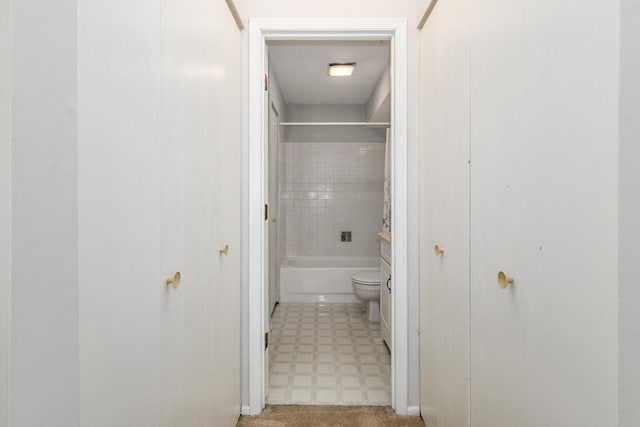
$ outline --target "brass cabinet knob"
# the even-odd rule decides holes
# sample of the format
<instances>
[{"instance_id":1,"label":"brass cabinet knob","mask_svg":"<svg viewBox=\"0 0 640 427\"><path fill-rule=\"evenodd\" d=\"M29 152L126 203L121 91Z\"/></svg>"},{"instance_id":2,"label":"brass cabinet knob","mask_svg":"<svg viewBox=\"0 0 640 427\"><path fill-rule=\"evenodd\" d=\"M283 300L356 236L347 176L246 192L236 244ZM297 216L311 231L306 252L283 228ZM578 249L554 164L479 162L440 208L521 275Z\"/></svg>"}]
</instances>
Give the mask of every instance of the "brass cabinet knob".
<instances>
[{"instance_id":1,"label":"brass cabinet knob","mask_svg":"<svg viewBox=\"0 0 640 427\"><path fill-rule=\"evenodd\" d=\"M444 249L442 248L437 244L434 247L434 254L437 256L443 255L444 253Z\"/></svg>"},{"instance_id":2,"label":"brass cabinet knob","mask_svg":"<svg viewBox=\"0 0 640 427\"><path fill-rule=\"evenodd\" d=\"M181 280L181 273L178 271L173 275L166 278L165 281L166 285L171 285L175 290L179 287Z\"/></svg>"},{"instance_id":3,"label":"brass cabinet knob","mask_svg":"<svg viewBox=\"0 0 640 427\"><path fill-rule=\"evenodd\" d=\"M227 256L229 251L229 247L227 243L225 246L219 249L219 253L224 255Z\"/></svg>"},{"instance_id":4,"label":"brass cabinet knob","mask_svg":"<svg viewBox=\"0 0 640 427\"><path fill-rule=\"evenodd\" d=\"M514 283L514 278L501 271L498 274L498 284L500 288L505 289L509 286L509 285Z\"/></svg>"}]
</instances>

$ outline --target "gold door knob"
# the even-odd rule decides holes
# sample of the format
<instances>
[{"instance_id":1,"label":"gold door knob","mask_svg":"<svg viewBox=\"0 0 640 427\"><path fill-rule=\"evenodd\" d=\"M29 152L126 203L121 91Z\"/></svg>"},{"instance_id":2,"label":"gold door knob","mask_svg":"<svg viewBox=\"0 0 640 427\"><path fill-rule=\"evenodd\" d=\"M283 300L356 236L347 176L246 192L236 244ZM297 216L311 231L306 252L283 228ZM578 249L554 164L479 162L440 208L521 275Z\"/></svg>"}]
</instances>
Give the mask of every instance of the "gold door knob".
<instances>
[{"instance_id":1,"label":"gold door knob","mask_svg":"<svg viewBox=\"0 0 640 427\"><path fill-rule=\"evenodd\" d=\"M179 287L181 280L181 274L180 272L176 272L175 274L166 278L165 281L166 285L171 285L175 290Z\"/></svg>"},{"instance_id":2,"label":"gold door knob","mask_svg":"<svg viewBox=\"0 0 640 427\"><path fill-rule=\"evenodd\" d=\"M443 255L444 253L444 249L442 248L437 244L434 247L434 254L437 256Z\"/></svg>"},{"instance_id":3,"label":"gold door knob","mask_svg":"<svg viewBox=\"0 0 640 427\"><path fill-rule=\"evenodd\" d=\"M224 255L227 256L229 251L229 247L228 244L223 247L219 249L219 253Z\"/></svg>"},{"instance_id":4,"label":"gold door knob","mask_svg":"<svg viewBox=\"0 0 640 427\"><path fill-rule=\"evenodd\" d=\"M505 289L506 289L509 285L514 283L514 281L513 277L508 275L501 271L498 274L498 284L500 288Z\"/></svg>"}]
</instances>

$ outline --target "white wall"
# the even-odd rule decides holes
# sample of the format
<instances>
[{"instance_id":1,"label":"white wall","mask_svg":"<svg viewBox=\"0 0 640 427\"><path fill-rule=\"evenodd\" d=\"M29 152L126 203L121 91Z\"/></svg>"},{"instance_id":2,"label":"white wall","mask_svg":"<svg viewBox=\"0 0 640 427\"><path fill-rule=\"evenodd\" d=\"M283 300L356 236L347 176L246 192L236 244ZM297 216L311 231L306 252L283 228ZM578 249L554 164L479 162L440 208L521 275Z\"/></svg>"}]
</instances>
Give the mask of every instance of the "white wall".
<instances>
[{"instance_id":1,"label":"white wall","mask_svg":"<svg viewBox=\"0 0 640 427\"><path fill-rule=\"evenodd\" d=\"M160 345L160 318L162 311L162 279L171 272L159 269L163 241L160 224L161 161L164 150L162 116L161 15L154 1L142 2L135 7L127 7L125 2L102 3L83 1L78 7L79 103L79 178L80 278L82 285L80 300L81 379L82 401L80 416L83 425L145 424L153 425L159 422L160 397L167 391L161 388ZM169 173L177 179L182 179L182 158ZM176 236L172 233L164 238L175 240ZM179 261L175 269L183 268ZM178 363L174 369L183 369Z\"/></svg>"},{"instance_id":2,"label":"white wall","mask_svg":"<svg viewBox=\"0 0 640 427\"><path fill-rule=\"evenodd\" d=\"M301 2L294 0L244 0L244 11L246 18L271 17L362 17L365 10L368 17L404 17L408 19L408 68L409 72L408 81L408 121L409 125L408 170L408 191L409 209L408 226L409 230L418 230L418 139L418 31L416 27L418 19L415 0L406 0L390 2L372 2L364 0L345 2L334 0L322 2ZM418 232L408 235L408 299L410 303L408 315L409 337L408 350L409 358L408 362L409 370L408 403L411 410L417 409L419 402L419 384L418 361L419 344L418 339L418 303L419 299L418 266ZM243 287L246 291L249 282L243 281ZM243 383L243 388L249 387L247 383ZM243 399L243 405L248 402ZM249 368L245 365L244 370Z\"/></svg>"},{"instance_id":3,"label":"white wall","mask_svg":"<svg viewBox=\"0 0 640 427\"><path fill-rule=\"evenodd\" d=\"M282 95L279 80L277 75L272 64L271 58L269 58L269 96L271 101L275 106L278 112L280 121L284 121L287 120L287 108L286 103ZM281 133L286 129L281 129ZM282 140L282 134L281 137Z\"/></svg>"},{"instance_id":4,"label":"white wall","mask_svg":"<svg viewBox=\"0 0 640 427\"><path fill-rule=\"evenodd\" d=\"M76 0L44 4L34 1L14 2L13 29L13 135L12 158L13 183L12 218L12 307L10 416L13 426L51 425L78 425L79 396L78 359L78 272L77 187L76 158L77 153L76 120Z\"/></svg>"},{"instance_id":5,"label":"white wall","mask_svg":"<svg viewBox=\"0 0 640 427\"><path fill-rule=\"evenodd\" d=\"M81 425L234 426L240 411L240 194L241 36L224 2L152 0L132 4L126 1L82 1L78 7L79 179L80 303ZM165 286L164 279L179 270L183 280L178 290ZM229 256L218 253L228 243Z\"/></svg>"},{"instance_id":6,"label":"white wall","mask_svg":"<svg viewBox=\"0 0 640 427\"><path fill-rule=\"evenodd\" d=\"M379 245L375 237L381 231L382 215L385 143L320 142L314 143L292 143L282 143L280 155L280 243L282 256L379 256ZM352 242L341 242L341 231L352 231Z\"/></svg>"},{"instance_id":7,"label":"white wall","mask_svg":"<svg viewBox=\"0 0 640 427\"><path fill-rule=\"evenodd\" d=\"M11 113L12 102L11 93L12 43L12 0L0 0L0 426L8 425L9 350L10 336L10 309L11 287L11 246L12 242L11 233L11 131L12 118Z\"/></svg>"},{"instance_id":8,"label":"white wall","mask_svg":"<svg viewBox=\"0 0 640 427\"><path fill-rule=\"evenodd\" d=\"M303 143L314 142L334 142L338 143L345 142L386 142L386 129L379 127L349 126L288 126L284 127L287 132L281 140L285 142ZM287 122L367 122L367 109L365 104L287 104Z\"/></svg>"},{"instance_id":9,"label":"white wall","mask_svg":"<svg viewBox=\"0 0 640 427\"><path fill-rule=\"evenodd\" d=\"M638 283L640 268L637 257L640 252L640 228L637 223L640 216L640 204L637 185L640 180L640 130L638 102L640 98L640 84L638 78L640 74L640 59L638 54L640 35L640 5L637 1L623 0L621 4L621 60L620 113L619 186L619 313L619 384L618 391L619 397L620 427L640 426L640 371L637 366L640 359L640 311L638 307L640 300L640 290Z\"/></svg>"},{"instance_id":10,"label":"white wall","mask_svg":"<svg viewBox=\"0 0 640 427\"><path fill-rule=\"evenodd\" d=\"M375 87L365 105L366 111L366 121L373 122L386 122L390 121L390 107L391 99L390 92L391 88L390 67L391 63L389 61L383 71Z\"/></svg>"}]
</instances>

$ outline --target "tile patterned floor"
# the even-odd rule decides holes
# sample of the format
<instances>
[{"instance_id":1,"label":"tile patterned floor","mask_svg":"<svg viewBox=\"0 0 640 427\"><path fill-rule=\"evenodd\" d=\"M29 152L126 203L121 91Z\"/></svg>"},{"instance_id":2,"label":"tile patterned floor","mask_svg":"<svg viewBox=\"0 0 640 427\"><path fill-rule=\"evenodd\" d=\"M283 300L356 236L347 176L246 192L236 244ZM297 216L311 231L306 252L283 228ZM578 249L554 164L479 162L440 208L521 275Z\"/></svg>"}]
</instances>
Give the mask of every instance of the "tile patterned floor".
<instances>
[{"instance_id":1,"label":"tile patterned floor","mask_svg":"<svg viewBox=\"0 0 640 427\"><path fill-rule=\"evenodd\" d=\"M272 318L272 331L270 335L269 386L267 404L278 404L390 405L390 352L380 337L380 322L370 322L366 320L365 306L361 304L308 304L284 303L278 305Z\"/></svg>"}]
</instances>

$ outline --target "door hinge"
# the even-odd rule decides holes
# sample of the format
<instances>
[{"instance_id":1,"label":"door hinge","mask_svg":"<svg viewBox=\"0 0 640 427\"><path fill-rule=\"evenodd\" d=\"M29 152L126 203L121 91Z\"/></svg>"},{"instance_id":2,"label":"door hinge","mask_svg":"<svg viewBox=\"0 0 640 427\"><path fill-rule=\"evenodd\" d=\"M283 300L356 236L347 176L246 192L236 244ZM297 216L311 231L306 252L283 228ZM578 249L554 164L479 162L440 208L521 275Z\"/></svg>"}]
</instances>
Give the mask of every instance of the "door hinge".
<instances>
[{"instance_id":1,"label":"door hinge","mask_svg":"<svg viewBox=\"0 0 640 427\"><path fill-rule=\"evenodd\" d=\"M264 90L267 91L268 91L268 76L265 72L264 77Z\"/></svg>"},{"instance_id":2,"label":"door hinge","mask_svg":"<svg viewBox=\"0 0 640 427\"><path fill-rule=\"evenodd\" d=\"M268 204L265 204L264 207L264 220L267 221L268 219Z\"/></svg>"},{"instance_id":3,"label":"door hinge","mask_svg":"<svg viewBox=\"0 0 640 427\"><path fill-rule=\"evenodd\" d=\"M269 334L267 331L265 334L265 351L268 348Z\"/></svg>"}]
</instances>

